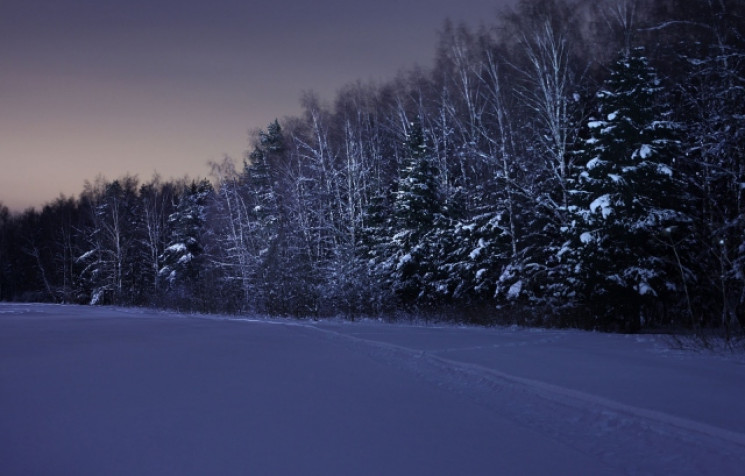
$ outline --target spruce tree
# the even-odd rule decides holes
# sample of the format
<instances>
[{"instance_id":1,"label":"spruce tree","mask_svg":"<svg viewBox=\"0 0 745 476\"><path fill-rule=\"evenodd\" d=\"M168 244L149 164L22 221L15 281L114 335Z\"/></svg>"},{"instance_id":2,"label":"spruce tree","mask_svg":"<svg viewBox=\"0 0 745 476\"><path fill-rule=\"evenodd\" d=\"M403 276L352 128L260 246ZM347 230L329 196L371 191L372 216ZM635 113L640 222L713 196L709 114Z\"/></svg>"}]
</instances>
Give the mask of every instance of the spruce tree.
<instances>
[{"instance_id":1,"label":"spruce tree","mask_svg":"<svg viewBox=\"0 0 745 476\"><path fill-rule=\"evenodd\" d=\"M437 267L435 249L437 245L438 231L443 225L442 206L436 167L432 158L427 149L420 119L416 118L411 124L407 135L406 146L407 155L403 162L394 203L393 232L389 266L392 273L394 289L405 304L424 304L432 297L431 293Z\"/></svg>"},{"instance_id":2,"label":"spruce tree","mask_svg":"<svg viewBox=\"0 0 745 476\"><path fill-rule=\"evenodd\" d=\"M171 290L180 289L185 293L194 292L190 288L202 279L204 262L202 255L204 251L203 237L206 220L206 208L207 202L213 191L212 186L206 179L199 182L194 182L182 192L176 210L169 217L169 224L171 228L169 243L161 258L164 265L159 274L160 278L166 282Z\"/></svg>"},{"instance_id":3,"label":"spruce tree","mask_svg":"<svg viewBox=\"0 0 745 476\"><path fill-rule=\"evenodd\" d=\"M670 236L683 234L687 224L683 185L675 171L675 161L678 150L675 134L676 128L660 81L644 55L644 49L638 48L619 58L613 66L611 75L597 95L598 104L597 115L588 122L589 134L583 153L587 164L579 170L577 189L572 192L574 225L568 231L572 239L562 252L562 258L572 263L576 280L570 282L587 305L600 327L634 330L650 318L649 304L680 285L681 281L672 257L674 244Z\"/></svg>"}]
</instances>

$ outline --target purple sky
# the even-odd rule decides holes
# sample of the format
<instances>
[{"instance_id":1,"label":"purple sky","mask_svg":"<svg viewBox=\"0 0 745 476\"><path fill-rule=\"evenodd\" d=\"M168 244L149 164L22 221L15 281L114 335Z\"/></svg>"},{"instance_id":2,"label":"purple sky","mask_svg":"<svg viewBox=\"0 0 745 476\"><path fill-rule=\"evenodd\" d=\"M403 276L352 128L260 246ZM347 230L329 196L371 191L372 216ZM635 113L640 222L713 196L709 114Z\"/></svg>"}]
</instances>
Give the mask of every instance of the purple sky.
<instances>
[{"instance_id":1,"label":"purple sky","mask_svg":"<svg viewBox=\"0 0 745 476\"><path fill-rule=\"evenodd\" d=\"M239 160L248 146L248 131L265 125L274 119L298 113L300 92L311 89L329 102L338 88L354 80L384 80L415 64L430 66L434 54L437 32L446 17L474 25L492 21L500 7L512 0L383 0L354 2L349 0L209 0L1 0L0 13L0 202L15 210L43 204L62 193L77 196L85 180L102 174L112 179L129 172L147 181L156 170L165 178L208 175L207 162L228 155Z\"/></svg>"}]
</instances>

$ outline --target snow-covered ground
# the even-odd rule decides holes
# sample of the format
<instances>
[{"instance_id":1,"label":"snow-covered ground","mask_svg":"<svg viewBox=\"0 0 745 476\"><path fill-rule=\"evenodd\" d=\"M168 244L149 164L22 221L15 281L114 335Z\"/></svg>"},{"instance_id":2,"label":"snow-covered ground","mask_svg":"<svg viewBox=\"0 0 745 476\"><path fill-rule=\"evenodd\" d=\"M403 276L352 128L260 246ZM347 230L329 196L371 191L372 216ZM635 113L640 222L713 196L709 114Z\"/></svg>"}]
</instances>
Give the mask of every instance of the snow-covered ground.
<instances>
[{"instance_id":1,"label":"snow-covered ground","mask_svg":"<svg viewBox=\"0 0 745 476\"><path fill-rule=\"evenodd\" d=\"M391 325L374 322L351 323L215 318L193 318L149 311L67 306L0 304L0 475L199 474L403 474L410 475L593 474L742 474L745 463L745 359L736 355L697 353L671 350L663 337L626 336L568 331Z\"/></svg>"}]
</instances>

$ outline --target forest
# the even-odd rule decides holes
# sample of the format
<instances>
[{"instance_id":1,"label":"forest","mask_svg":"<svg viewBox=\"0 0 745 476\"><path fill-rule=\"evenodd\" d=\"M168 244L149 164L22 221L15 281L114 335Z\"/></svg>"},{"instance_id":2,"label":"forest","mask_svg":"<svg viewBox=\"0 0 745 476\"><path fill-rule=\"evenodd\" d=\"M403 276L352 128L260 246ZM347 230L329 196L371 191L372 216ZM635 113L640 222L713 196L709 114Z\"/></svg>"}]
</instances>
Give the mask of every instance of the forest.
<instances>
[{"instance_id":1,"label":"forest","mask_svg":"<svg viewBox=\"0 0 745 476\"><path fill-rule=\"evenodd\" d=\"M741 0L524 0L477 28L443 23L432 64L409 69L383 83L348 83L329 102L305 92L301 101L302 115L272 121L251 136L245 157L210 164L208 178L172 180L128 176L87 182L79 197L60 197L40 208L13 214L0 204L0 300L165 307L193 311L307 317L416 316L483 324L510 323L633 332L645 329L718 330L729 336L741 332L745 319L745 7Z\"/></svg>"}]
</instances>

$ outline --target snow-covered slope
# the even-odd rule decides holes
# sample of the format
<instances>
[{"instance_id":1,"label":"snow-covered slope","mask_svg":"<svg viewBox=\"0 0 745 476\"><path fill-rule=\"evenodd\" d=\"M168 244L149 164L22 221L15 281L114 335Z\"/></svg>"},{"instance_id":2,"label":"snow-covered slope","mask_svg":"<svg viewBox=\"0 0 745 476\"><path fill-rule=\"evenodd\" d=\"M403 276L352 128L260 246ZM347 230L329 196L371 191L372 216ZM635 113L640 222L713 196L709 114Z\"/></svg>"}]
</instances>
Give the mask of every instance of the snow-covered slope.
<instances>
[{"instance_id":1,"label":"snow-covered slope","mask_svg":"<svg viewBox=\"0 0 745 476\"><path fill-rule=\"evenodd\" d=\"M71 306L0 305L0 474L666 474L738 474L745 465L745 366L737 357L673 351L657 336L623 336L564 331L388 325L380 323L308 322L249 319L190 318L166 313Z\"/></svg>"}]
</instances>

